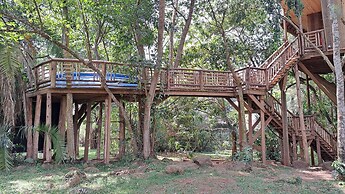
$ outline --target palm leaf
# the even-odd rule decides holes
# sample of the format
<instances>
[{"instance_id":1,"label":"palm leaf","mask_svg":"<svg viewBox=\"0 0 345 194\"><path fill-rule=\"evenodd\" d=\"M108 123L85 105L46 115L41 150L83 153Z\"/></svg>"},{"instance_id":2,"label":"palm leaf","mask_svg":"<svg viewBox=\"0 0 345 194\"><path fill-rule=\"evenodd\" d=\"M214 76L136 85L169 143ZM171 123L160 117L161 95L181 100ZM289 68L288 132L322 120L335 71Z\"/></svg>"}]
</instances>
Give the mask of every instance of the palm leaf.
<instances>
[{"instance_id":1,"label":"palm leaf","mask_svg":"<svg viewBox=\"0 0 345 194\"><path fill-rule=\"evenodd\" d=\"M60 163L64 161L65 151L65 147L63 139L62 139L58 129L57 127L49 127L45 125L40 125L36 130L40 132L41 133L47 133L51 140L53 144L53 155L55 158L55 162Z\"/></svg>"},{"instance_id":2,"label":"palm leaf","mask_svg":"<svg viewBox=\"0 0 345 194\"><path fill-rule=\"evenodd\" d=\"M1 126L0 129L0 170L6 170L8 171L12 169L13 165L13 159L11 154L10 151L13 146L13 145L9 137L8 136L10 129L10 127L6 126Z\"/></svg>"},{"instance_id":3,"label":"palm leaf","mask_svg":"<svg viewBox=\"0 0 345 194\"><path fill-rule=\"evenodd\" d=\"M20 65L20 61L18 56L20 56L20 52L19 48L15 46L10 44L5 44L7 45L0 46L0 72L1 74L6 76L7 79L14 79L14 75L18 72Z\"/></svg>"}]
</instances>

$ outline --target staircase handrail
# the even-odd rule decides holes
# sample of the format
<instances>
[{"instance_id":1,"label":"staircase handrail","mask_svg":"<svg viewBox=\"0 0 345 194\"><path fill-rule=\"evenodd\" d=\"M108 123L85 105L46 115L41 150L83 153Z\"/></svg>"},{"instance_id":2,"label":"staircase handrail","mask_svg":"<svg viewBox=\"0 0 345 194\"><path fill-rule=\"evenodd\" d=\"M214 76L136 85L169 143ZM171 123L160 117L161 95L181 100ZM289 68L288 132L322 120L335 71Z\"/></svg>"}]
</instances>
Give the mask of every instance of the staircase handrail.
<instances>
[{"instance_id":1,"label":"staircase handrail","mask_svg":"<svg viewBox=\"0 0 345 194\"><path fill-rule=\"evenodd\" d=\"M337 141L335 137L331 134L315 119L314 120L315 132L316 132L319 137L320 137L327 143L332 147L332 149L336 150L337 148Z\"/></svg>"},{"instance_id":2,"label":"staircase handrail","mask_svg":"<svg viewBox=\"0 0 345 194\"><path fill-rule=\"evenodd\" d=\"M289 43L289 41L285 41L282 45L271 54L259 67L261 68L265 68L275 59L277 55L279 55L284 48L286 48L286 47Z\"/></svg>"}]
</instances>

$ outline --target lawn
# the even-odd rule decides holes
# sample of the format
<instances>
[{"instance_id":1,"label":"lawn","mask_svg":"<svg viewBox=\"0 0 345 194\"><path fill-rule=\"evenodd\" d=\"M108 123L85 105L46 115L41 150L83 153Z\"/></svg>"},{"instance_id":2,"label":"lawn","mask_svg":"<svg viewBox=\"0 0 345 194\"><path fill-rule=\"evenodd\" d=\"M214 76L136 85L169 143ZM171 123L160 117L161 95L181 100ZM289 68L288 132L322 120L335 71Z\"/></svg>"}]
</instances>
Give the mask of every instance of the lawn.
<instances>
[{"instance_id":1,"label":"lawn","mask_svg":"<svg viewBox=\"0 0 345 194\"><path fill-rule=\"evenodd\" d=\"M21 167L14 170L10 173L1 173L0 178L0 193L64 193L68 192L77 193L86 190L90 193L295 193L343 193L342 189L336 181L322 177L324 175L328 176L329 172L305 172L287 167L278 166L254 167L252 172L233 171L222 165L217 165L213 167L200 168L196 169L187 169L182 175L170 174L165 174L165 167L173 162L164 162L157 160L152 160L147 162L139 161L124 161L114 162L106 166L102 164L94 164L100 171L96 173L86 173L87 177L79 184L71 188L67 188L64 175L69 172L72 165L68 164L45 167L41 165L36 165ZM83 171L86 166L82 164L74 164L73 166ZM293 180L301 180L301 182L295 181Z\"/></svg>"}]
</instances>

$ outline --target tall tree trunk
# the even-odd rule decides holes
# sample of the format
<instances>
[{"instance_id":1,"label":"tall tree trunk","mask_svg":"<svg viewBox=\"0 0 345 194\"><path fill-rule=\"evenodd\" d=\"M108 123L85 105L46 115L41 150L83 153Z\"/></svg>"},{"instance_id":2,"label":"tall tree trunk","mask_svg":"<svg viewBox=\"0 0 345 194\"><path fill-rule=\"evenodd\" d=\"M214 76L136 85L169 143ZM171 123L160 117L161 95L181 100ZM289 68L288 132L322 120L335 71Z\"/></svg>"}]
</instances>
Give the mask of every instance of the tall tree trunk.
<instances>
[{"instance_id":1,"label":"tall tree trunk","mask_svg":"<svg viewBox=\"0 0 345 194\"><path fill-rule=\"evenodd\" d=\"M143 155L146 160L150 155L151 148L150 147L150 129L151 109L153 101L155 94L156 87L159 79L161 62L162 62L163 50L163 43L165 12L165 0L160 0L159 3L159 7L158 36L157 57L157 59L156 66L154 70L154 74L151 80L151 84L147 96L145 103L144 119L143 124Z\"/></svg>"},{"instance_id":2,"label":"tall tree trunk","mask_svg":"<svg viewBox=\"0 0 345 194\"><path fill-rule=\"evenodd\" d=\"M173 67L174 53L174 36L176 20L177 14L178 4L178 0L173 0L174 8L172 16L172 21L170 29L169 37L170 41L169 50L169 67Z\"/></svg>"},{"instance_id":3,"label":"tall tree trunk","mask_svg":"<svg viewBox=\"0 0 345 194\"><path fill-rule=\"evenodd\" d=\"M186 21L185 25L183 29L177 52L176 59L175 58L174 68L175 68L179 67L180 61L182 57L183 48L185 43L186 37L189 30L189 29L192 19L195 4L195 0L190 0L190 5L189 10L188 17Z\"/></svg>"},{"instance_id":4,"label":"tall tree trunk","mask_svg":"<svg viewBox=\"0 0 345 194\"><path fill-rule=\"evenodd\" d=\"M337 136L338 142L337 153L338 161L345 163L345 107L344 84L344 77L341 60L340 53L340 38L338 21L337 16L335 12L335 5L332 0L328 0L328 5L332 22L333 42L333 60L335 69L336 83L337 105Z\"/></svg>"}]
</instances>

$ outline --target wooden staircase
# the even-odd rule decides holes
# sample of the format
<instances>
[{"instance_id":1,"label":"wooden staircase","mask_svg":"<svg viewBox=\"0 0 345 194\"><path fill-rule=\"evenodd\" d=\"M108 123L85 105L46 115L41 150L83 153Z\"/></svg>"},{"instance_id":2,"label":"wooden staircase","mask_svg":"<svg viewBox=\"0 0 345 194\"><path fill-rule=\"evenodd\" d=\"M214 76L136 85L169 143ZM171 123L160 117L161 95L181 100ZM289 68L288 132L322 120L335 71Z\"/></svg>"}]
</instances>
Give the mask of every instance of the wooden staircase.
<instances>
[{"instance_id":1,"label":"wooden staircase","mask_svg":"<svg viewBox=\"0 0 345 194\"><path fill-rule=\"evenodd\" d=\"M286 42L273 53L259 68L266 69L267 82L267 91L271 89L286 75L288 71L298 63L299 59L299 53L298 36L290 43ZM335 160L337 152L336 149L336 138L331 135L319 122L317 122L314 116L305 116L305 126L308 142L313 150L317 151L319 144L322 158L325 161L331 161ZM282 104L268 92L265 98L264 110L265 114L265 120L269 122L270 128L282 135L283 134L282 117ZM299 124L299 117L295 115L291 112L287 110L289 136L290 142L294 134L297 140L301 140L301 132ZM255 109L259 109L259 105L253 108Z\"/></svg>"}]
</instances>

